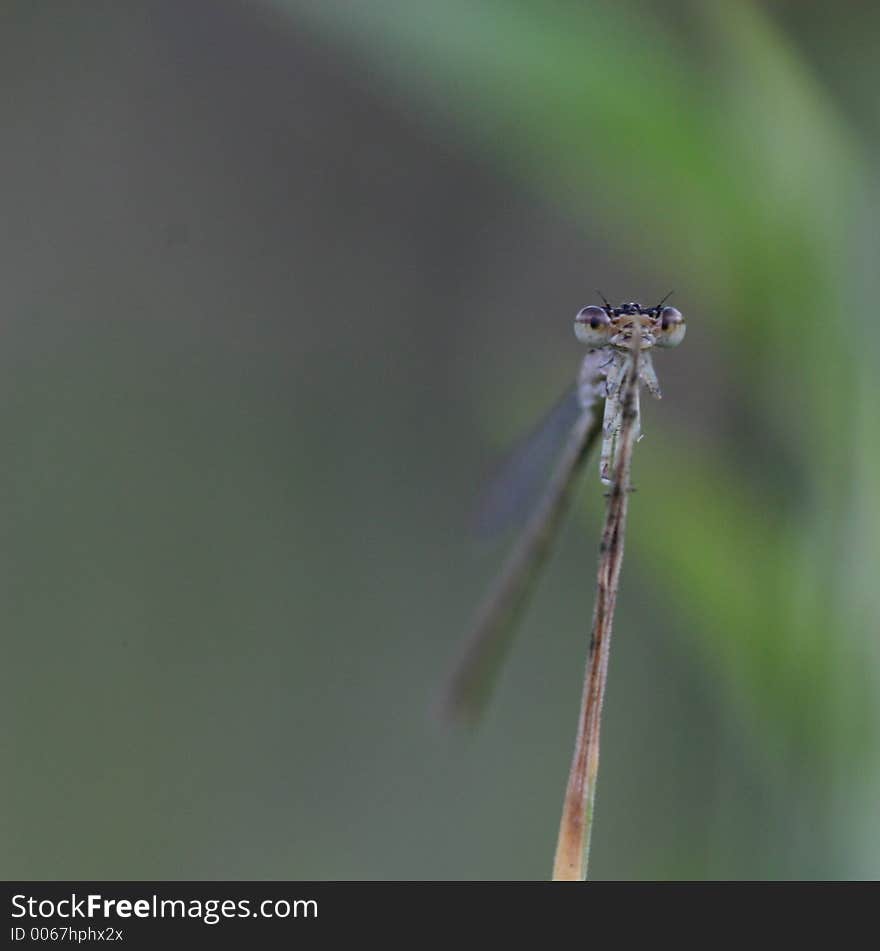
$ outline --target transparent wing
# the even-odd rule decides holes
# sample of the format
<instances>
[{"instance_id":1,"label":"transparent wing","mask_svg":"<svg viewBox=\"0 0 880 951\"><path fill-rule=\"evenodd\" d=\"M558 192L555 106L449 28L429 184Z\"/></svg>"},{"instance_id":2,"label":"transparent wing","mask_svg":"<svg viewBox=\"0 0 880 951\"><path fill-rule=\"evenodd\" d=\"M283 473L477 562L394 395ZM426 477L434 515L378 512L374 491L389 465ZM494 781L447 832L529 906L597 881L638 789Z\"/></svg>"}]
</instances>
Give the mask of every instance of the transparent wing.
<instances>
[{"instance_id":1,"label":"transparent wing","mask_svg":"<svg viewBox=\"0 0 880 951\"><path fill-rule=\"evenodd\" d=\"M478 499L471 522L474 533L481 537L491 537L524 522L528 514L533 511L544 489L553 460L557 457L582 411L580 407L576 387L571 387L557 401L539 422L512 447Z\"/></svg>"},{"instance_id":2,"label":"transparent wing","mask_svg":"<svg viewBox=\"0 0 880 951\"><path fill-rule=\"evenodd\" d=\"M489 696L498 671L514 634L517 622L535 581L549 554L570 501L576 477L601 430L601 402L597 402L589 409L581 411L570 428L567 440L544 494L473 619L458 659L439 701L438 712L443 720L472 722L478 718Z\"/></svg>"}]
</instances>

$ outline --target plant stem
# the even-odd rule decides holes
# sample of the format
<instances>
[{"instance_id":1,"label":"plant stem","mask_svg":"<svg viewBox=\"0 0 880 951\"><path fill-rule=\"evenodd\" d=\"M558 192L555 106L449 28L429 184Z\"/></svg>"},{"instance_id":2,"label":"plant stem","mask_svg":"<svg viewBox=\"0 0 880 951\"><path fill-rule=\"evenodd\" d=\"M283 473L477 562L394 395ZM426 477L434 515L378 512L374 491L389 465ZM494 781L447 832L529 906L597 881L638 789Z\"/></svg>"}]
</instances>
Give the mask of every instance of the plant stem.
<instances>
[{"instance_id":1,"label":"plant stem","mask_svg":"<svg viewBox=\"0 0 880 951\"><path fill-rule=\"evenodd\" d=\"M553 881L584 881L587 873L599 760L601 714L607 676L610 642L623 555L630 483L631 458L638 427L639 349L638 334L634 334L632 351L628 371L622 384L622 422L614 465L614 478L608 497L605 523L602 535L591 637L580 710L578 729L563 807L553 871Z\"/></svg>"}]
</instances>

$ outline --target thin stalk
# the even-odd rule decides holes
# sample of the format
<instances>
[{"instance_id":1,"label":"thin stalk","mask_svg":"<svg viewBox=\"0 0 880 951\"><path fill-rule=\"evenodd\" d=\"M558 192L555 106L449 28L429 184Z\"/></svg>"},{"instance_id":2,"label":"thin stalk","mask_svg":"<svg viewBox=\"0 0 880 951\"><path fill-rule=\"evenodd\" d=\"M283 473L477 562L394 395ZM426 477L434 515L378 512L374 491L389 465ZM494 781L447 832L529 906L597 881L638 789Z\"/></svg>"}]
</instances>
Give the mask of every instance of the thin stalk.
<instances>
[{"instance_id":1,"label":"thin stalk","mask_svg":"<svg viewBox=\"0 0 880 951\"><path fill-rule=\"evenodd\" d=\"M621 392L622 420L601 543L591 636L574 751L565 796L553 869L553 881L584 881L587 874L599 761L601 713L607 678L609 650L623 554L629 494L632 451L638 434L638 417L640 342L637 332L632 339L632 352Z\"/></svg>"}]
</instances>

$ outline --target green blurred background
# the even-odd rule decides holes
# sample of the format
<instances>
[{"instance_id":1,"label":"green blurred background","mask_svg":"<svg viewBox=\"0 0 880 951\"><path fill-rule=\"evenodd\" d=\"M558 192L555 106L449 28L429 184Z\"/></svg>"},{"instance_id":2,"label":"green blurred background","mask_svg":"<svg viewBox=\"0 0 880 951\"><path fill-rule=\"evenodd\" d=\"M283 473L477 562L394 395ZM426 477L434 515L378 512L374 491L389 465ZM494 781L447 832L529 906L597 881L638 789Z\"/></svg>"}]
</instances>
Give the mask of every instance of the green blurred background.
<instances>
[{"instance_id":1,"label":"green blurred background","mask_svg":"<svg viewBox=\"0 0 880 951\"><path fill-rule=\"evenodd\" d=\"M9 2L0 19L0 167L3 179L0 517L3 764L0 874L7 878L519 879L548 877L579 702L602 504L594 465L483 723L472 736L444 734L427 713L471 610L504 554L505 543L474 543L465 529L470 505L498 453L573 379L581 353L570 320L596 294L653 302L672 287L690 325L684 346L656 360L666 398L646 406L608 690L591 873L595 878L868 878L880 875L880 583L880 440L878 434L879 7L875 4L405 0Z\"/></svg>"}]
</instances>

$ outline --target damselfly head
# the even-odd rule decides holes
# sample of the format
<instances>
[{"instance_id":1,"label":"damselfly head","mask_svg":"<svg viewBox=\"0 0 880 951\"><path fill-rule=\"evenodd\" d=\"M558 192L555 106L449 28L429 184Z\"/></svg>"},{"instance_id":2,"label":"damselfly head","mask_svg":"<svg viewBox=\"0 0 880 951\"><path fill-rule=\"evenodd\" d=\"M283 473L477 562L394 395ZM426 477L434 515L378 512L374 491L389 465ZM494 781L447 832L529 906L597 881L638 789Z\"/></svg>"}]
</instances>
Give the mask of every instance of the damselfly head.
<instances>
[{"instance_id":1,"label":"damselfly head","mask_svg":"<svg viewBox=\"0 0 880 951\"><path fill-rule=\"evenodd\" d=\"M647 309L635 301L625 302L614 308L606 301L605 306L589 305L581 309L575 317L574 330L578 339L592 349L607 347L628 348L632 346L633 335L638 335L641 349L648 349L654 346L669 348L677 346L684 338L686 327L682 314L675 308L664 304L668 296L658 304Z\"/></svg>"}]
</instances>

